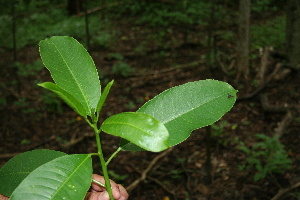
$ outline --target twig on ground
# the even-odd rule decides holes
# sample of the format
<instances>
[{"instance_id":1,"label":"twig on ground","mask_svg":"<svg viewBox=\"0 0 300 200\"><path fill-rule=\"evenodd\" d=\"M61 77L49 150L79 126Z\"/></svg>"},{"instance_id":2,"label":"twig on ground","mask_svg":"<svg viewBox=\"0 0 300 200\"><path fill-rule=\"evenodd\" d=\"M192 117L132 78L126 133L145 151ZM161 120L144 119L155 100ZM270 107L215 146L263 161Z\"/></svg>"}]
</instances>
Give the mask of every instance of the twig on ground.
<instances>
[{"instance_id":1,"label":"twig on ground","mask_svg":"<svg viewBox=\"0 0 300 200\"><path fill-rule=\"evenodd\" d=\"M284 131L284 129L285 131L291 122L292 122L296 115L296 111L291 109L289 109L282 121L280 123L277 129L276 130L274 135L278 135L279 138L283 135Z\"/></svg>"},{"instance_id":2,"label":"twig on ground","mask_svg":"<svg viewBox=\"0 0 300 200\"><path fill-rule=\"evenodd\" d=\"M94 135L95 134L86 133L82 136L80 137L76 139L77 138L71 138L70 142L63 144L52 148L48 148L54 150L59 149L59 147L61 147L66 148L74 145L78 143L84 139L84 138L89 137L93 137ZM52 135L52 136L33 146L31 146L26 150L24 150L24 152L28 151L35 149L51 141L52 140L57 140L57 137L54 135ZM23 152L18 152L14 153L10 153L2 154L0 155L0 159L9 158L13 157Z\"/></svg>"},{"instance_id":3,"label":"twig on ground","mask_svg":"<svg viewBox=\"0 0 300 200\"><path fill-rule=\"evenodd\" d=\"M166 185L162 183L158 180L152 177L148 176L147 179L151 180L158 184L159 185L165 190L169 193L173 195L174 196L176 196L175 192L169 189Z\"/></svg>"},{"instance_id":4,"label":"twig on ground","mask_svg":"<svg viewBox=\"0 0 300 200\"><path fill-rule=\"evenodd\" d=\"M18 152L16 153L10 153L2 154L0 155L0 159L10 158L15 156L21 153L22 152Z\"/></svg>"},{"instance_id":5,"label":"twig on ground","mask_svg":"<svg viewBox=\"0 0 300 200\"><path fill-rule=\"evenodd\" d=\"M53 135L51 136L45 140L43 140L40 142L36 144L32 145L25 150L24 149L24 153L25 151L29 151L37 148L38 147L39 147L51 141L51 140L55 140L57 138L55 137L57 136ZM9 153L0 155L0 159L3 158L8 158L13 157L23 152L16 152L14 153Z\"/></svg>"},{"instance_id":6,"label":"twig on ground","mask_svg":"<svg viewBox=\"0 0 300 200\"><path fill-rule=\"evenodd\" d=\"M261 64L258 72L257 73L256 78L258 79L259 83L259 84L263 82L264 81L266 72L267 72L270 61L270 59L269 61L271 51L273 51L273 47L267 47L263 49L262 48Z\"/></svg>"},{"instance_id":7,"label":"twig on ground","mask_svg":"<svg viewBox=\"0 0 300 200\"><path fill-rule=\"evenodd\" d=\"M83 16L87 14L88 14L88 15L95 12L103 10L107 8L109 8L122 5L127 4L133 4L133 2L116 2L112 3L96 7L92 9L87 10L87 13L83 12L80 13L76 16L79 17Z\"/></svg>"},{"instance_id":8,"label":"twig on ground","mask_svg":"<svg viewBox=\"0 0 300 200\"><path fill-rule=\"evenodd\" d=\"M271 200L277 200L282 196L288 192L292 190L298 188L296 187L300 187L300 182L297 183L287 188L282 189L281 188L278 192Z\"/></svg>"},{"instance_id":9,"label":"twig on ground","mask_svg":"<svg viewBox=\"0 0 300 200\"><path fill-rule=\"evenodd\" d=\"M86 133L81 136L82 137L76 138L71 138L70 142L60 145L65 148L68 147L72 146L78 143L84 139L84 138L88 137L92 137L95 135L90 133Z\"/></svg>"},{"instance_id":10,"label":"twig on ground","mask_svg":"<svg viewBox=\"0 0 300 200\"><path fill-rule=\"evenodd\" d=\"M279 106L274 106L270 104L269 103L268 99L267 94L264 93L260 95L260 100L263 111L267 112L278 113L286 113L288 111L289 107Z\"/></svg>"},{"instance_id":11,"label":"twig on ground","mask_svg":"<svg viewBox=\"0 0 300 200\"><path fill-rule=\"evenodd\" d=\"M159 159L163 157L173 150L174 147L172 147L170 148L156 156L150 163L146 169L142 172L141 177L136 180L132 183L125 189L128 191L132 191L139 183L147 178L147 175L148 173Z\"/></svg>"},{"instance_id":12,"label":"twig on ground","mask_svg":"<svg viewBox=\"0 0 300 200\"><path fill-rule=\"evenodd\" d=\"M257 88L251 93L244 96L238 97L237 101L246 100L252 98L262 91L266 86L275 76L282 67L283 65L282 63L278 63L275 68L273 72L264 80L261 80L261 81Z\"/></svg>"}]
</instances>

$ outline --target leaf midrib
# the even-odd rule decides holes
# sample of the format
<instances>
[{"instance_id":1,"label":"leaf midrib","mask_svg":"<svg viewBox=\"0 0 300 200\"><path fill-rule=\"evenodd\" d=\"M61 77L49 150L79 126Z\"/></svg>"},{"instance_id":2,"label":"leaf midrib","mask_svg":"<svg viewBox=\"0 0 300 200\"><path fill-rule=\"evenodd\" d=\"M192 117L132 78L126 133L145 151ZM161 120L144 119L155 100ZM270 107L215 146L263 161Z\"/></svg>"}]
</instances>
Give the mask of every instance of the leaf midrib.
<instances>
[{"instance_id":1,"label":"leaf midrib","mask_svg":"<svg viewBox=\"0 0 300 200\"><path fill-rule=\"evenodd\" d=\"M185 114L190 112L198 108L199 108L199 107L211 102L212 101L222 96L223 95L225 94L223 94L218 96L217 97L203 103L198 105L198 106L188 110L184 112L182 112L179 114L175 116L164 122L162 122L164 125L174 120L175 119L179 118L181 116L185 115Z\"/></svg>"},{"instance_id":2,"label":"leaf midrib","mask_svg":"<svg viewBox=\"0 0 300 200\"><path fill-rule=\"evenodd\" d=\"M51 199L57 195L58 195L60 190L63 188L64 188L64 187L69 180L70 180L73 175L73 174L77 173L78 168L80 168L86 161L90 156L91 155L87 155L85 159L80 163L81 164L77 166L68 177L63 183L56 191L52 196Z\"/></svg>"},{"instance_id":3,"label":"leaf midrib","mask_svg":"<svg viewBox=\"0 0 300 200\"><path fill-rule=\"evenodd\" d=\"M72 77L75 81L76 84L79 89L79 90L84 98L84 99L86 102L89 109L91 107L90 103L84 94L85 94L80 86L80 85L78 81L74 75L68 63L63 56L61 52L55 44L55 43L51 41L56 49L57 49L58 52L62 58L67 67L67 68L70 73ZM88 108L87 113L91 113L88 111L90 111ZM75 97L74 97L75 99L77 98Z\"/></svg>"},{"instance_id":4,"label":"leaf midrib","mask_svg":"<svg viewBox=\"0 0 300 200\"><path fill-rule=\"evenodd\" d=\"M139 126L135 126L129 123L115 122L105 122L104 126L106 124L116 124L127 125L142 131L143 132L147 133L147 135L152 136L154 136L156 138L161 139L164 137L156 137L158 135L154 134L151 134L151 132L149 132L143 129L138 127Z\"/></svg>"}]
</instances>

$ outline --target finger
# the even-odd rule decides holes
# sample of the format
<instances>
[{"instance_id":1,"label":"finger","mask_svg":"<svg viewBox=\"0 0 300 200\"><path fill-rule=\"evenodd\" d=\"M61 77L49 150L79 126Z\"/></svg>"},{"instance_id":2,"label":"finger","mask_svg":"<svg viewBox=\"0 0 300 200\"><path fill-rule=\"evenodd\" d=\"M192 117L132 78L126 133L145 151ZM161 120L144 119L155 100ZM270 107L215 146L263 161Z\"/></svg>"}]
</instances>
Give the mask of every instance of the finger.
<instances>
[{"instance_id":1,"label":"finger","mask_svg":"<svg viewBox=\"0 0 300 200\"><path fill-rule=\"evenodd\" d=\"M87 193L85 199L83 200L110 200L109 197L108 193L106 191L104 192L95 192L97 193L93 192L89 192Z\"/></svg>"},{"instance_id":2,"label":"finger","mask_svg":"<svg viewBox=\"0 0 300 200\"><path fill-rule=\"evenodd\" d=\"M0 200L8 200L8 197L4 196L0 194Z\"/></svg>"},{"instance_id":3,"label":"finger","mask_svg":"<svg viewBox=\"0 0 300 200\"><path fill-rule=\"evenodd\" d=\"M88 200L91 199L94 194L97 194L92 192L87 192L85 197L84 200Z\"/></svg>"},{"instance_id":4,"label":"finger","mask_svg":"<svg viewBox=\"0 0 300 200\"><path fill-rule=\"evenodd\" d=\"M107 192L108 191L105 191L101 193L99 195L99 192L96 199L88 199L91 200L110 200L109 196Z\"/></svg>"},{"instance_id":5,"label":"finger","mask_svg":"<svg viewBox=\"0 0 300 200\"><path fill-rule=\"evenodd\" d=\"M120 200L127 200L129 196L128 192L127 191L122 185L118 184L119 189L120 193Z\"/></svg>"},{"instance_id":6,"label":"finger","mask_svg":"<svg viewBox=\"0 0 300 200\"><path fill-rule=\"evenodd\" d=\"M124 200L128 199L128 195L129 196L125 188L121 185L115 183L114 181L110 180L110 182L112 190L113 197L116 199ZM100 192L107 190L98 184L94 182L93 181L91 188L92 188L92 192ZM105 184L105 180L104 177L96 174L95 175L94 173L92 178L104 184ZM103 192L104 194L102 195L108 195L108 193L106 191L105 193ZM124 198L121 198L122 197Z\"/></svg>"},{"instance_id":7,"label":"finger","mask_svg":"<svg viewBox=\"0 0 300 200\"><path fill-rule=\"evenodd\" d=\"M113 195L115 198L119 198L120 194L119 186L114 181L110 180L111 187L112 189ZM92 186L92 190L97 191L99 191L100 192L105 190L105 188L104 188L98 184L94 182L93 181L91 188ZM93 174L92 178L100 182L101 183L105 184L105 180L104 177L96 174Z\"/></svg>"},{"instance_id":8,"label":"finger","mask_svg":"<svg viewBox=\"0 0 300 200\"><path fill-rule=\"evenodd\" d=\"M104 187L95 182L92 182L91 186L91 190L94 192L101 192L107 189L104 188ZM105 180L104 177L96 174L93 174L92 177L92 179L94 179L103 184L105 184Z\"/></svg>"},{"instance_id":9,"label":"finger","mask_svg":"<svg viewBox=\"0 0 300 200\"><path fill-rule=\"evenodd\" d=\"M110 181L111 185L113 197L116 199L119 199L121 196L121 192L118 184L117 184L113 181L112 180Z\"/></svg>"}]
</instances>

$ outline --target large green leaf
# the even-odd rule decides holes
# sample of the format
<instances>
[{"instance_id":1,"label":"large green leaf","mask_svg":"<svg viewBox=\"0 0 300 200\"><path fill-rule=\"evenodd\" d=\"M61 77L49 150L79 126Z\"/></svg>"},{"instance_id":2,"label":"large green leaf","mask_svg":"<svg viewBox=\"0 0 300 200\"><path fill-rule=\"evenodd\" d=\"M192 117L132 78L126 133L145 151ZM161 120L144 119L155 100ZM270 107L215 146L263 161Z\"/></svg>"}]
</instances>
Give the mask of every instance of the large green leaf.
<instances>
[{"instance_id":1,"label":"large green leaf","mask_svg":"<svg viewBox=\"0 0 300 200\"><path fill-rule=\"evenodd\" d=\"M164 125L149 115L142 113L127 112L114 115L105 120L101 126L101 130L107 133L117 136L121 137L148 151L158 152L164 150L169 147L168 142L168 135L169 137L168 131Z\"/></svg>"},{"instance_id":2,"label":"large green leaf","mask_svg":"<svg viewBox=\"0 0 300 200\"><path fill-rule=\"evenodd\" d=\"M21 183L11 195L10 200L30 199L31 200L61 200L66 199L79 200L83 200L86 193L90 186L92 178L92 165L91 156L87 154L75 154L73 155L68 155L60 157L49 162L41 166L28 175Z\"/></svg>"},{"instance_id":3,"label":"large green leaf","mask_svg":"<svg viewBox=\"0 0 300 200\"><path fill-rule=\"evenodd\" d=\"M27 176L33 171L37 168L46 163L50 161L59 157L67 155L65 153L57 151L43 149L45 150L35 150L26 152L18 155L14 157L4 164L0 170L0 194L3 194L10 197L12 193Z\"/></svg>"},{"instance_id":4,"label":"large green leaf","mask_svg":"<svg viewBox=\"0 0 300 200\"><path fill-rule=\"evenodd\" d=\"M193 130L209 125L210 125L218 120L227 112L231 109L236 100L236 95L237 91L230 85L224 82L208 79L209 80L204 80L188 83L168 89L155 97L142 106L137 112L145 113L150 115L165 125L169 133L169 145L173 146L187 139ZM120 148L124 150L134 150L133 146L123 142L120 144L126 144L126 146Z\"/></svg>"},{"instance_id":5,"label":"large green leaf","mask_svg":"<svg viewBox=\"0 0 300 200\"><path fill-rule=\"evenodd\" d=\"M43 62L50 72L53 79L57 85L71 95L80 102L86 111L87 115L91 116L92 110L96 111L97 106L100 98L101 93L100 83L97 71L94 63L91 57L82 45L73 38L64 36L54 36L43 40L39 43L40 47L40 54Z\"/></svg>"},{"instance_id":6,"label":"large green leaf","mask_svg":"<svg viewBox=\"0 0 300 200\"><path fill-rule=\"evenodd\" d=\"M50 90L57 94L60 98L64 100L64 102L68 104L71 108L73 108L75 112L76 112L80 115L84 117L87 115L86 111L80 102L79 102L71 95L65 91L57 85L51 82L44 82L46 83L38 84L38 85L45 88Z\"/></svg>"}]
</instances>

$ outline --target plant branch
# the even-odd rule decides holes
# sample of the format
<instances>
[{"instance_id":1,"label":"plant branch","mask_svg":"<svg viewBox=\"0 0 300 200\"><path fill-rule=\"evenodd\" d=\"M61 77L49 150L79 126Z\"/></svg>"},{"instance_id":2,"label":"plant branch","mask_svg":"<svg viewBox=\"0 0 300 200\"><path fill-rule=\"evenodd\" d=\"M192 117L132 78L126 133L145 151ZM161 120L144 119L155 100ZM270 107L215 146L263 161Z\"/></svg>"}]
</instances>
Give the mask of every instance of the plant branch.
<instances>
[{"instance_id":1,"label":"plant branch","mask_svg":"<svg viewBox=\"0 0 300 200\"><path fill-rule=\"evenodd\" d=\"M106 167L112 159L114 157L115 157L116 154L122 150L122 148L118 148L110 157L106 162Z\"/></svg>"},{"instance_id":2,"label":"plant branch","mask_svg":"<svg viewBox=\"0 0 300 200\"><path fill-rule=\"evenodd\" d=\"M105 188L105 185L98 181L94 179L91 180L96 183Z\"/></svg>"},{"instance_id":3,"label":"plant branch","mask_svg":"<svg viewBox=\"0 0 300 200\"><path fill-rule=\"evenodd\" d=\"M100 161L104 177L105 181L105 187L109 195L110 199L110 200L114 200L113 196L112 195L112 190L109 178L106 163L103 154L101 144L100 133L101 131L102 130L97 128L97 123L93 123L95 124L91 124L94 130L95 134L96 140L98 151Z\"/></svg>"}]
</instances>

